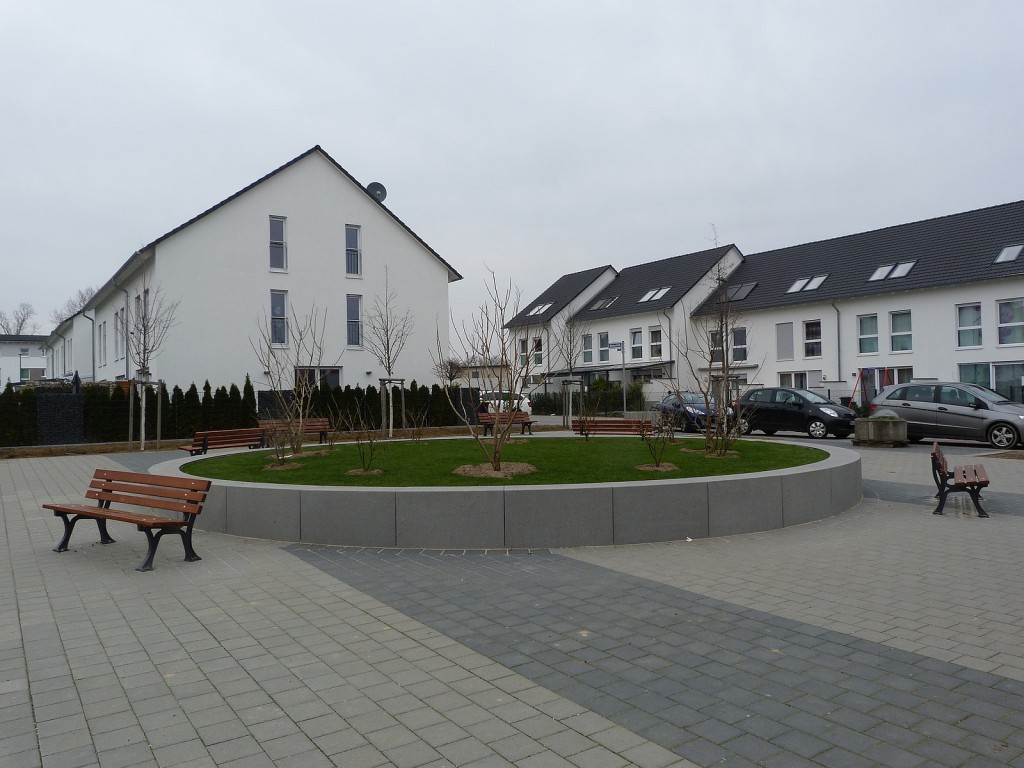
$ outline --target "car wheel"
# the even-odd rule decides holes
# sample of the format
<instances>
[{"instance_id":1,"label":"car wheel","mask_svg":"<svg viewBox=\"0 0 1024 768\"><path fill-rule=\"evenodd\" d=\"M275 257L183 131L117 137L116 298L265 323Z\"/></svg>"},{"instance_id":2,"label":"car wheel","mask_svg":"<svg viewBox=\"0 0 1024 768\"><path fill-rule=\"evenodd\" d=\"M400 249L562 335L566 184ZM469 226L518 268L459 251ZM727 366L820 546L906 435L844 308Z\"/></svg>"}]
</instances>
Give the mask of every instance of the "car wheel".
<instances>
[{"instance_id":1,"label":"car wheel","mask_svg":"<svg viewBox=\"0 0 1024 768\"><path fill-rule=\"evenodd\" d=\"M1018 435L1010 424L1000 423L992 425L988 430L987 435L988 441L993 448L1013 448L1016 444L1018 440Z\"/></svg>"},{"instance_id":2,"label":"car wheel","mask_svg":"<svg viewBox=\"0 0 1024 768\"><path fill-rule=\"evenodd\" d=\"M774 429L763 429L762 432L767 436L773 436L778 431Z\"/></svg>"},{"instance_id":3,"label":"car wheel","mask_svg":"<svg viewBox=\"0 0 1024 768\"><path fill-rule=\"evenodd\" d=\"M751 426L749 422L745 419L740 419L737 425L737 429L740 434L745 435L750 435L753 431Z\"/></svg>"},{"instance_id":4,"label":"car wheel","mask_svg":"<svg viewBox=\"0 0 1024 768\"><path fill-rule=\"evenodd\" d=\"M907 440L912 443L917 443L921 442L924 438L920 435L908 435Z\"/></svg>"},{"instance_id":5,"label":"car wheel","mask_svg":"<svg viewBox=\"0 0 1024 768\"><path fill-rule=\"evenodd\" d=\"M818 439L826 437L828 432L826 424L819 419L814 419L807 424L807 434L812 438Z\"/></svg>"}]
</instances>

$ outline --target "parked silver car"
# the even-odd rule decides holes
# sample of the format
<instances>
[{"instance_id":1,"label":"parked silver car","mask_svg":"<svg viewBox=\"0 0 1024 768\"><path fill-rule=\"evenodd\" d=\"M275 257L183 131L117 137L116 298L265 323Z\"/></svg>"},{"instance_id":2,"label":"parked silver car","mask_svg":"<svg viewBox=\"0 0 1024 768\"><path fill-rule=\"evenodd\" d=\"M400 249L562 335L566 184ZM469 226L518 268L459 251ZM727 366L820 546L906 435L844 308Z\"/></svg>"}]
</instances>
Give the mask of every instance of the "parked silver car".
<instances>
[{"instance_id":1,"label":"parked silver car","mask_svg":"<svg viewBox=\"0 0 1024 768\"><path fill-rule=\"evenodd\" d=\"M903 418L907 421L908 438L912 440L927 438L945 438L987 441L995 448L1011 448L1024 441L1024 404L1012 402L996 392L982 386L957 382L913 382L885 387L870 403L868 415Z\"/></svg>"}]
</instances>

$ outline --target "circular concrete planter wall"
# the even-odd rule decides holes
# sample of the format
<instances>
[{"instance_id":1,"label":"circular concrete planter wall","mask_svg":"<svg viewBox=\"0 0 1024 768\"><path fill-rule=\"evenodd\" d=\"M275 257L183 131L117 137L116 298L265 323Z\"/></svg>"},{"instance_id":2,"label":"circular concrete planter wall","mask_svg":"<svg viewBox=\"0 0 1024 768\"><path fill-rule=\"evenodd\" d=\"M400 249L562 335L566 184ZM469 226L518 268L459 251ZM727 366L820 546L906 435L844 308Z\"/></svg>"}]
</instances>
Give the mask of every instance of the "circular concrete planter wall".
<instances>
[{"instance_id":1,"label":"circular concrete planter wall","mask_svg":"<svg viewBox=\"0 0 1024 768\"><path fill-rule=\"evenodd\" d=\"M845 448L820 446L830 457L815 464L770 472L674 480L595 484L449 488L348 488L246 483L216 480L196 527L206 530L250 537L344 546L441 549L510 549L610 545L703 538L769 530L831 517L856 505L862 498L860 456ZM154 474L182 474L179 466L193 460L185 458L152 467Z\"/></svg>"}]
</instances>

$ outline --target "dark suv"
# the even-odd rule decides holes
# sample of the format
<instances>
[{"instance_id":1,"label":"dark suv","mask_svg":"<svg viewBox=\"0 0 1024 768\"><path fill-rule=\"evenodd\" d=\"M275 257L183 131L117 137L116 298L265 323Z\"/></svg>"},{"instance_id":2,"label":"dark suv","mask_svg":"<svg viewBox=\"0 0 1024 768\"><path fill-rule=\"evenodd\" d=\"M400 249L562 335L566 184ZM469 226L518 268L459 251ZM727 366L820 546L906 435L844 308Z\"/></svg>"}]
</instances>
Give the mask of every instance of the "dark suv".
<instances>
[{"instance_id":1,"label":"dark suv","mask_svg":"<svg viewBox=\"0 0 1024 768\"><path fill-rule=\"evenodd\" d=\"M739 400L741 419L741 430L745 435L756 429L770 436L778 431L805 431L811 438L823 438L830 433L839 438L847 438L854 430L855 413L850 409L808 390L785 388L766 387L748 391Z\"/></svg>"},{"instance_id":2,"label":"dark suv","mask_svg":"<svg viewBox=\"0 0 1024 768\"><path fill-rule=\"evenodd\" d=\"M929 381L895 385L884 388L872 401L869 407L869 415L901 418L906 420L908 438L915 441L924 438L948 438L986 441L995 448L1012 448L1024 439L1024 405L1010 401L998 393L979 385L956 382L939 382Z\"/></svg>"}]
</instances>

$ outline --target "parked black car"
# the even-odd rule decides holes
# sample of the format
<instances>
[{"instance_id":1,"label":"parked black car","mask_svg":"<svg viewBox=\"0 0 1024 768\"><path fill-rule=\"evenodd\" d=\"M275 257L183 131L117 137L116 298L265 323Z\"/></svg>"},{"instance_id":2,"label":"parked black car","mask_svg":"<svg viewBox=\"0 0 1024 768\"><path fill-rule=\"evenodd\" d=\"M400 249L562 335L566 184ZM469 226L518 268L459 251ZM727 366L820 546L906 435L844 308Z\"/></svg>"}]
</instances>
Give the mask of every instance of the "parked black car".
<instances>
[{"instance_id":1,"label":"parked black car","mask_svg":"<svg viewBox=\"0 0 1024 768\"><path fill-rule=\"evenodd\" d=\"M778 431L795 431L806 432L811 438L822 438L830 433L839 438L847 438L854 430L855 412L813 392L800 389L766 387L748 391L739 400L741 416L741 430L745 435L757 429L770 436Z\"/></svg>"},{"instance_id":2,"label":"parked black car","mask_svg":"<svg viewBox=\"0 0 1024 768\"><path fill-rule=\"evenodd\" d=\"M707 403L703 394L689 392L669 393L663 400L652 405L652 409L659 414L660 420L669 422L674 428L681 429L685 432L703 431L708 421L709 412L713 422L717 411L713 398Z\"/></svg>"}]
</instances>

